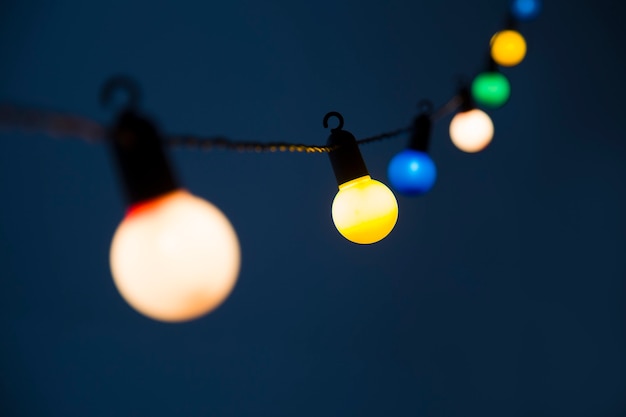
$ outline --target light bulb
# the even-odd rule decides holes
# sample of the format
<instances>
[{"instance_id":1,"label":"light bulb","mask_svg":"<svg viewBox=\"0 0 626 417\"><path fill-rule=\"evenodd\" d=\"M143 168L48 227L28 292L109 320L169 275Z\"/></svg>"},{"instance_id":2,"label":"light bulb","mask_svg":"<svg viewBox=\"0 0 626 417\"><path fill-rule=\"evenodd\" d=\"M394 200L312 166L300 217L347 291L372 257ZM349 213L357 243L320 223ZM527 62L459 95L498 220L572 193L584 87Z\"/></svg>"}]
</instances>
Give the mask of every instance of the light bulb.
<instances>
[{"instance_id":1,"label":"light bulb","mask_svg":"<svg viewBox=\"0 0 626 417\"><path fill-rule=\"evenodd\" d=\"M503 66L514 66L520 63L525 57L527 48L525 40L519 32L512 30L503 30L494 35L491 40L491 56L496 63Z\"/></svg>"},{"instance_id":2,"label":"light bulb","mask_svg":"<svg viewBox=\"0 0 626 417\"><path fill-rule=\"evenodd\" d=\"M515 18L522 21L526 21L531 20L537 17L541 10L542 6L542 2L539 0L513 0L511 4L511 12Z\"/></svg>"},{"instance_id":3,"label":"light bulb","mask_svg":"<svg viewBox=\"0 0 626 417\"><path fill-rule=\"evenodd\" d=\"M435 182L437 173L435 164L427 153L421 151L410 149L406 149L394 156L390 162L388 168L388 177L391 184L394 189L404 195L411 196L417 196L428 192L433 186Z\"/></svg>"},{"instance_id":4,"label":"light bulb","mask_svg":"<svg viewBox=\"0 0 626 417\"><path fill-rule=\"evenodd\" d=\"M398 216L398 205L395 197L389 188L380 182L372 179L368 174L340 185L332 205L332 217L337 230L347 239L355 243L368 244L378 242L387 236L395 226Z\"/></svg>"},{"instance_id":5,"label":"light bulb","mask_svg":"<svg viewBox=\"0 0 626 417\"><path fill-rule=\"evenodd\" d=\"M162 140L156 127L151 121L131 107L121 112L114 127L110 131L110 140L130 208L114 235L110 250L110 265L115 285L124 299L138 312L153 319L168 322L177 322L195 319L217 308L231 292L236 282L240 266L240 248L236 233L227 218L213 205L181 189L169 165ZM119 84L111 83L104 87L117 88Z\"/></svg>"},{"instance_id":6,"label":"light bulb","mask_svg":"<svg viewBox=\"0 0 626 417\"><path fill-rule=\"evenodd\" d=\"M478 109L472 109L470 110L457 113L451 121L449 130L451 138L456 147L463 151L471 153L481 151L491 142L494 132L494 127L490 117L484 112Z\"/></svg>"},{"instance_id":7,"label":"light bulb","mask_svg":"<svg viewBox=\"0 0 626 417\"><path fill-rule=\"evenodd\" d=\"M179 189L132 207L115 232L110 251L110 265L115 284L122 296L135 310L153 319L169 322L178 322L198 318L219 306L231 292L236 282L240 266L240 248L236 233L228 220L220 210L206 201Z\"/></svg>"},{"instance_id":8,"label":"light bulb","mask_svg":"<svg viewBox=\"0 0 626 417\"><path fill-rule=\"evenodd\" d=\"M334 224L342 236L355 243L362 244L369 244L377 242L386 237L395 226L398 215L398 207L396 199L392 191L381 182L371 179L362 157L355 137L349 132L342 129L344 121L342 115L336 112L329 112L324 118L323 123L324 127L328 127L328 118L333 117L339 118L339 126L331 130L327 145L333 148L329 153L329 157L337 182L339 189L333 201L331 211Z\"/></svg>"},{"instance_id":9,"label":"light bulb","mask_svg":"<svg viewBox=\"0 0 626 417\"><path fill-rule=\"evenodd\" d=\"M480 104L487 107L496 108L503 106L508 100L510 96L510 84L507 78L502 74L496 71L481 72L473 81L471 87L473 99Z\"/></svg>"}]
</instances>

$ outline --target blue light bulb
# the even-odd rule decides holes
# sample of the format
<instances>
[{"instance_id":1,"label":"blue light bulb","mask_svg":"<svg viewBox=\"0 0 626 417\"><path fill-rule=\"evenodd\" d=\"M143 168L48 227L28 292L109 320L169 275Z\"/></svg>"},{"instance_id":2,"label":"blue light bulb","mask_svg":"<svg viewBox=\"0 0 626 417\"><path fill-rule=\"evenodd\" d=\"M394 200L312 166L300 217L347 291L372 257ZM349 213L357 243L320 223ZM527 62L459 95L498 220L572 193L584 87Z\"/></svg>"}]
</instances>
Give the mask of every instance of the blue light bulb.
<instances>
[{"instance_id":1,"label":"blue light bulb","mask_svg":"<svg viewBox=\"0 0 626 417\"><path fill-rule=\"evenodd\" d=\"M513 0L511 4L511 12L515 18L521 21L526 21L531 20L537 17L541 10L542 4L541 0Z\"/></svg>"},{"instance_id":2,"label":"blue light bulb","mask_svg":"<svg viewBox=\"0 0 626 417\"><path fill-rule=\"evenodd\" d=\"M407 196L414 196L426 193L431 189L435 182L437 174L435 164L427 153L411 149L406 149L393 157L388 166L388 177L393 188L400 193Z\"/></svg>"}]
</instances>

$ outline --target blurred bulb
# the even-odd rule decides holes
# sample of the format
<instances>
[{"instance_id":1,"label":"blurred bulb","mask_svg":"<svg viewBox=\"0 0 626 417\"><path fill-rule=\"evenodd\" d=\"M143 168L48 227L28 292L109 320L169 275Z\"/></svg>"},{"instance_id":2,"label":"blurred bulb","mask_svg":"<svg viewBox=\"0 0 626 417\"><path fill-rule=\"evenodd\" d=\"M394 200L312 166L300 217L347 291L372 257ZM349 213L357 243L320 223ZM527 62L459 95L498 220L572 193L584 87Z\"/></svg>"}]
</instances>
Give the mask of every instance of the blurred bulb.
<instances>
[{"instance_id":1,"label":"blurred bulb","mask_svg":"<svg viewBox=\"0 0 626 417\"><path fill-rule=\"evenodd\" d=\"M491 56L496 63L503 66L514 66L520 63L525 57L527 48L526 43L523 37L519 32L512 30L505 30L497 33L491 38Z\"/></svg>"},{"instance_id":2,"label":"blurred bulb","mask_svg":"<svg viewBox=\"0 0 626 417\"><path fill-rule=\"evenodd\" d=\"M236 233L228 220L221 211L211 204L183 190L177 190L131 208L115 232L110 251L110 263L114 281L123 298L137 311L153 319L169 322L185 321L197 318L218 307L231 292L237 279L240 266L240 249Z\"/></svg>"},{"instance_id":3,"label":"blurred bulb","mask_svg":"<svg viewBox=\"0 0 626 417\"><path fill-rule=\"evenodd\" d=\"M456 147L463 151L471 153L481 151L491 142L494 132L494 126L489 116L484 112L478 109L471 110L457 113L451 121L449 130L451 138Z\"/></svg>"},{"instance_id":4,"label":"blurred bulb","mask_svg":"<svg viewBox=\"0 0 626 417\"><path fill-rule=\"evenodd\" d=\"M411 149L406 149L393 157L388 166L388 177L393 188L397 191L404 195L410 196L414 196L426 193L431 189L435 182L436 178L436 166L430 157L427 153Z\"/></svg>"},{"instance_id":5,"label":"blurred bulb","mask_svg":"<svg viewBox=\"0 0 626 417\"><path fill-rule=\"evenodd\" d=\"M510 96L510 84L507 78L502 74L498 72L483 72L476 77L472 84L472 95L476 102L486 107L497 108L503 106L508 100Z\"/></svg>"},{"instance_id":6,"label":"blurred bulb","mask_svg":"<svg viewBox=\"0 0 626 417\"><path fill-rule=\"evenodd\" d=\"M539 0L513 0L511 4L511 12L515 18L522 21L526 21L531 20L537 17L541 10L542 6L542 2Z\"/></svg>"},{"instance_id":7,"label":"blurred bulb","mask_svg":"<svg viewBox=\"0 0 626 417\"><path fill-rule=\"evenodd\" d=\"M332 206L332 215L334 223L339 232L347 239L355 243L368 244L378 242L388 235L395 226L398 215L398 208L396 198L389 188L380 182L372 179L369 174L339 185L339 190L334 199Z\"/></svg>"}]
</instances>

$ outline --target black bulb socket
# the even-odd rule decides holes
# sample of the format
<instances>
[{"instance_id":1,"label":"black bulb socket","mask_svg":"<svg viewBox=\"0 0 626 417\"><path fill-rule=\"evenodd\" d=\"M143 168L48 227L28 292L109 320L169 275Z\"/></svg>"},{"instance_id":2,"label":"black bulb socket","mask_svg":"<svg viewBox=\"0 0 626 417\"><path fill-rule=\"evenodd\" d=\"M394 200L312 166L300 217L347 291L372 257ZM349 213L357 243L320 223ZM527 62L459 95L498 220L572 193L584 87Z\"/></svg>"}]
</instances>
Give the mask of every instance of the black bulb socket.
<instances>
[{"instance_id":1,"label":"black bulb socket","mask_svg":"<svg viewBox=\"0 0 626 417\"><path fill-rule=\"evenodd\" d=\"M472 110L476 108L474 101L471 94L470 88L466 84L460 88L458 95L460 100L459 112L466 112Z\"/></svg>"},{"instance_id":2,"label":"black bulb socket","mask_svg":"<svg viewBox=\"0 0 626 417\"><path fill-rule=\"evenodd\" d=\"M329 156L333 171L339 186L349 181L365 176L370 175L367 169L361 154L356 138L350 132L340 129L333 129L327 141L327 146L335 148L329 152Z\"/></svg>"},{"instance_id":3,"label":"black bulb socket","mask_svg":"<svg viewBox=\"0 0 626 417\"><path fill-rule=\"evenodd\" d=\"M486 72L500 72L500 68L491 55L491 53L489 53L486 62L486 69L485 67Z\"/></svg>"},{"instance_id":4,"label":"black bulb socket","mask_svg":"<svg viewBox=\"0 0 626 417\"><path fill-rule=\"evenodd\" d=\"M505 19L504 30L510 30L519 31L519 21L510 11L507 14Z\"/></svg>"},{"instance_id":5,"label":"black bulb socket","mask_svg":"<svg viewBox=\"0 0 626 417\"><path fill-rule=\"evenodd\" d=\"M170 167L161 138L155 125L148 119L131 110L125 110L119 116L115 124L109 133L109 137L114 157L117 163L119 173L123 182L126 199L129 205L140 203L163 195L179 188L178 183Z\"/></svg>"},{"instance_id":6,"label":"black bulb socket","mask_svg":"<svg viewBox=\"0 0 626 417\"><path fill-rule=\"evenodd\" d=\"M430 115L426 113L422 113L414 118L412 129L408 148L410 149L427 153L429 149L432 124Z\"/></svg>"}]
</instances>

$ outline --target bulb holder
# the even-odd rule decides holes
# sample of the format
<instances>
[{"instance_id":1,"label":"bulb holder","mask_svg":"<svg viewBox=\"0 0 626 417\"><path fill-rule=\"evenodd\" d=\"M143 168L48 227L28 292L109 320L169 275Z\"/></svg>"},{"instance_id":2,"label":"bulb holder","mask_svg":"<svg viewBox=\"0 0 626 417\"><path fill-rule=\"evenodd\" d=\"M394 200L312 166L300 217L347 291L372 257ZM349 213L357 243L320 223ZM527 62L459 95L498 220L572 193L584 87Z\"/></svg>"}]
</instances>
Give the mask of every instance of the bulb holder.
<instances>
[{"instance_id":1,"label":"bulb holder","mask_svg":"<svg viewBox=\"0 0 626 417\"><path fill-rule=\"evenodd\" d=\"M500 68L496 61L495 61L491 55L491 53L489 53L487 57L485 68L485 72L500 72Z\"/></svg>"},{"instance_id":2,"label":"bulb holder","mask_svg":"<svg viewBox=\"0 0 626 417\"><path fill-rule=\"evenodd\" d=\"M426 113L422 113L415 117L413 124L412 131L408 148L410 149L427 153L430 145L430 140L432 125L430 114Z\"/></svg>"},{"instance_id":3,"label":"bulb holder","mask_svg":"<svg viewBox=\"0 0 626 417\"><path fill-rule=\"evenodd\" d=\"M170 167L161 138L155 125L148 119L138 114L133 110L129 109L121 112L114 126L109 133L109 137L112 149L124 187L128 204L132 205L149 200L175 190L180 187Z\"/></svg>"},{"instance_id":4,"label":"bulb holder","mask_svg":"<svg viewBox=\"0 0 626 417\"><path fill-rule=\"evenodd\" d=\"M465 84L460 87L458 95L460 100L460 103L458 111L461 112L466 112L474 109L476 106L472 97L471 91L468 85Z\"/></svg>"},{"instance_id":5,"label":"bulb holder","mask_svg":"<svg viewBox=\"0 0 626 417\"><path fill-rule=\"evenodd\" d=\"M328 128L328 119L333 116L339 118L339 127L331 129L331 133L327 141L327 146L335 148L329 154L330 162L338 184L340 185L358 178L369 175L367 168L360 152L356 138L350 132L343 130L343 117L338 112L329 112L324 119L324 127Z\"/></svg>"},{"instance_id":6,"label":"bulb holder","mask_svg":"<svg viewBox=\"0 0 626 417\"><path fill-rule=\"evenodd\" d=\"M511 10L510 9L506 16L505 20L504 29L502 30L512 30L519 31L519 19L515 16Z\"/></svg>"}]
</instances>

